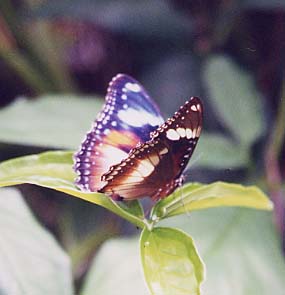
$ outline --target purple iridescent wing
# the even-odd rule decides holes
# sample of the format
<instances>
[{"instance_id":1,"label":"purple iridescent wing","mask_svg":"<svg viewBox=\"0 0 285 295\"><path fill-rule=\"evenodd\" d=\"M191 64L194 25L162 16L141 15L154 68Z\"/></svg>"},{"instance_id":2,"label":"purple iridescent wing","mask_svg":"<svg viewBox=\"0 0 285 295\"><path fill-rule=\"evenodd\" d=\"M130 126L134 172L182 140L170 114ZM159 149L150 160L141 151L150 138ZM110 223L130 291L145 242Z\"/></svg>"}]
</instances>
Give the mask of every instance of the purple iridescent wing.
<instances>
[{"instance_id":1,"label":"purple iridescent wing","mask_svg":"<svg viewBox=\"0 0 285 295\"><path fill-rule=\"evenodd\" d=\"M158 108L140 84L134 79L129 76L123 74L119 74L111 80L108 88L105 103L101 111L98 115L91 129L87 134L81 145L80 150L74 155L74 168L78 176L75 183L83 190L88 191L96 191L102 187L101 176L109 170L110 166L118 163L128 155L129 151L137 145L150 139L150 132L154 131L158 126L164 122Z\"/></svg>"}]
</instances>

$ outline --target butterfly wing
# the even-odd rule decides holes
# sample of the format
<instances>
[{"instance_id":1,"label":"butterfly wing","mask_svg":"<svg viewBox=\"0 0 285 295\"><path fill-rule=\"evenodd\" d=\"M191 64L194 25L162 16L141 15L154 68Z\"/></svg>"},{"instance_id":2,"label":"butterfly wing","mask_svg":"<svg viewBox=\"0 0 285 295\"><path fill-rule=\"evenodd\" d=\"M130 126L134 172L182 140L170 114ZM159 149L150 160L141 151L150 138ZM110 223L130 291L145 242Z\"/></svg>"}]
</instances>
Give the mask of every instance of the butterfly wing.
<instances>
[{"instance_id":1,"label":"butterfly wing","mask_svg":"<svg viewBox=\"0 0 285 295\"><path fill-rule=\"evenodd\" d=\"M95 121L90 132L89 131L81 145L80 150L75 154L74 159L75 163L74 168L78 176L75 183L82 189L88 191L95 191L102 186L101 179L102 174L108 171L109 167L119 162L127 156L128 152L140 142L144 142L148 140L151 132L164 122L158 108L140 84L135 80L129 76L123 74L119 74L113 78L108 87L105 104Z\"/></svg>"},{"instance_id":2,"label":"butterfly wing","mask_svg":"<svg viewBox=\"0 0 285 295\"><path fill-rule=\"evenodd\" d=\"M102 179L106 184L98 191L106 193L116 199L121 198L130 200L146 196L148 196L156 200L164 197L174 191L181 182L181 176L195 148L201 132L203 109L200 99L196 97L193 97L188 101L176 112L173 117L169 119L155 131L153 132L150 140L133 149L125 159L119 164L112 166L109 171L103 175Z\"/></svg>"}]
</instances>

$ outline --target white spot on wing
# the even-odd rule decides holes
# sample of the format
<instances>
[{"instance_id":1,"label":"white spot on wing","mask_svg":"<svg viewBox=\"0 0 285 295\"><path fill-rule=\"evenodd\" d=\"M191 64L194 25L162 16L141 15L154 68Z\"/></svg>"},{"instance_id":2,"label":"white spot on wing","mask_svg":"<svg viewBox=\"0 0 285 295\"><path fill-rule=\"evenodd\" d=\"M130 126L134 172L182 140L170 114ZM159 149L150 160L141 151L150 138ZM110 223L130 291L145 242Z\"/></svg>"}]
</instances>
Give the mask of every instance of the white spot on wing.
<instances>
[{"instance_id":1,"label":"white spot on wing","mask_svg":"<svg viewBox=\"0 0 285 295\"><path fill-rule=\"evenodd\" d=\"M126 110L121 110L118 112L118 116L121 120L129 125L136 127L139 127L144 125L149 124L152 126L157 126L161 124L161 119L143 110L138 110L130 108Z\"/></svg>"},{"instance_id":2,"label":"white spot on wing","mask_svg":"<svg viewBox=\"0 0 285 295\"><path fill-rule=\"evenodd\" d=\"M169 140L173 140L175 141L180 139L180 135L173 129L169 129L166 133L166 135Z\"/></svg>"},{"instance_id":3,"label":"white spot on wing","mask_svg":"<svg viewBox=\"0 0 285 295\"><path fill-rule=\"evenodd\" d=\"M196 135L197 137L200 136L201 132L201 127L200 125L197 129Z\"/></svg>"},{"instance_id":4,"label":"white spot on wing","mask_svg":"<svg viewBox=\"0 0 285 295\"><path fill-rule=\"evenodd\" d=\"M110 129L106 128L106 129L102 132L106 135L110 133Z\"/></svg>"},{"instance_id":5,"label":"white spot on wing","mask_svg":"<svg viewBox=\"0 0 285 295\"><path fill-rule=\"evenodd\" d=\"M149 158L152 163L152 164L156 166L159 162L159 157L155 154L150 156L149 157Z\"/></svg>"},{"instance_id":6,"label":"white spot on wing","mask_svg":"<svg viewBox=\"0 0 285 295\"><path fill-rule=\"evenodd\" d=\"M193 105L189 108L191 108L191 110L196 112L197 110L198 112L197 106L195 105Z\"/></svg>"},{"instance_id":7,"label":"white spot on wing","mask_svg":"<svg viewBox=\"0 0 285 295\"><path fill-rule=\"evenodd\" d=\"M134 170L128 175L127 179L132 178L138 178L142 179L142 174L139 172L135 170Z\"/></svg>"},{"instance_id":8,"label":"white spot on wing","mask_svg":"<svg viewBox=\"0 0 285 295\"><path fill-rule=\"evenodd\" d=\"M132 83L128 82L127 84L126 82L125 88L130 91L137 92L141 91L141 87L137 84L136 83Z\"/></svg>"},{"instance_id":9,"label":"white spot on wing","mask_svg":"<svg viewBox=\"0 0 285 295\"><path fill-rule=\"evenodd\" d=\"M196 136L197 129L193 129L192 132L192 137L195 138Z\"/></svg>"},{"instance_id":10,"label":"white spot on wing","mask_svg":"<svg viewBox=\"0 0 285 295\"><path fill-rule=\"evenodd\" d=\"M150 175L154 170L155 167L147 160L143 160L141 161L140 161L137 167L136 166L136 170L143 176L146 177Z\"/></svg>"},{"instance_id":11,"label":"white spot on wing","mask_svg":"<svg viewBox=\"0 0 285 295\"><path fill-rule=\"evenodd\" d=\"M180 137L184 138L186 136L186 132L184 128L178 128L176 129L177 133L181 136Z\"/></svg>"},{"instance_id":12,"label":"white spot on wing","mask_svg":"<svg viewBox=\"0 0 285 295\"><path fill-rule=\"evenodd\" d=\"M167 154L168 153L168 149L166 147L162 149L159 153L160 155Z\"/></svg>"},{"instance_id":13,"label":"white spot on wing","mask_svg":"<svg viewBox=\"0 0 285 295\"><path fill-rule=\"evenodd\" d=\"M99 165L100 167L101 165L104 171L104 168L106 173L110 167L111 166L119 163L122 159L126 158L127 154L127 153L123 151L118 148L114 147L110 145L101 145L103 146L97 148L98 153L102 156L99 159L98 157Z\"/></svg>"},{"instance_id":14,"label":"white spot on wing","mask_svg":"<svg viewBox=\"0 0 285 295\"><path fill-rule=\"evenodd\" d=\"M186 131L186 135L187 139L193 138L192 137L192 130L189 128L187 128Z\"/></svg>"}]
</instances>

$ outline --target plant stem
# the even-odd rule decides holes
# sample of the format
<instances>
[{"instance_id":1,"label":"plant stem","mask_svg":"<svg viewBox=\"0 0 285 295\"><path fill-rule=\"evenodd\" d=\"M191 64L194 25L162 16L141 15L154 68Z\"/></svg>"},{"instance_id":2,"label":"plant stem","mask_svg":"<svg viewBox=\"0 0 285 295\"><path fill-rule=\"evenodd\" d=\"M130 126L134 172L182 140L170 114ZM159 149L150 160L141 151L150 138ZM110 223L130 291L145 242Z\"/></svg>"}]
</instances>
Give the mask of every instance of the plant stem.
<instances>
[{"instance_id":1,"label":"plant stem","mask_svg":"<svg viewBox=\"0 0 285 295\"><path fill-rule=\"evenodd\" d=\"M51 86L48 81L45 80L34 68L31 64L28 59L27 59L21 54L16 50L10 51L9 52L0 50L0 54L9 66L13 68L22 79L29 85L38 93L42 93L50 90Z\"/></svg>"},{"instance_id":2,"label":"plant stem","mask_svg":"<svg viewBox=\"0 0 285 295\"><path fill-rule=\"evenodd\" d=\"M46 69L46 74L50 77L54 84L57 90L63 92L75 92L75 87L67 68L64 59L63 44L62 37L61 39L52 32L52 24L46 21L37 21L36 26L32 30L33 38L27 38L29 42L38 56L44 56L44 65Z\"/></svg>"},{"instance_id":3,"label":"plant stem","mask_svg":"<svg viewBox=\"0 0 285 295\"><path fill-rule=\"evenodd\" d=\"M18 74L31 86L38 92L44 91L45 92L50 91L54 91L57 89L51 80L45 75L46 71L43 67L42 63L39 59L33 48L26 39L26 35L23 31L23 27L20 23L13 7L10 0L0 0L0 8L1 14L10 34L15 41L14 47L9 50L0 50L0 53L5 61L11 66L15 69L18 70ZM17 49L18 45L21 49L21 52ZM36 84L40 81L38 80L42 80L39 85Z\"/></svg>"},{"instance_id":4,"label":"plant stem","mask_svg":"<svg viewBox=\"0 0 285 295\"><path fill-rule=\"evenodd\" d=\"M285 116L285 78L282 85L281 96L279 106L277 110L277 117L275 125L275 129L274 127L273 132L272 138L273 136L272 146L273 152L277 155L279 155L282 149L282 147L285 137L285 122L284 124Z\"/></svg>"},{"instance_id":5,"label":"plant stem","mask_svg":"<svg viewBox=\"0 0 285 295\"><path fill-rule=\"evenodd\" d=\"M285 126L284 122L285 114L285 81L284 79L282 86L281 96L280 101L278 108L276 121L272 129L273 131L270 136L269 141L265 154L265 166L268 189L275 207L274 216L276 225L278 229L283 241L285 228L284 224L285 218L284 210L285 206L285 202L284 193L282 187L282 178L278 161L279 155L282 149L282 145L284 141L285 135Z\"/></svg>"},{"instance_id":6,"label":"plant stem","mask_svg":"<svg viewBox=\"0 0 285 295\"><path fill-rule=\"evenodd\" d=\"M8 64L13 67L24 80L38 92L48 92L52 91L67 92L74 92L74 85L67 69L65 68L59 44L51 33L49 24L42 22L37 22L32 30L31 28L32 35L28 30L23 30L24 26L19 19L15 12L10 0L0 0L0 10L3 17L3 20L6 24L10 34L16 42L13 47L5 50L0 50L0 53ZM17 47L21 48L21 52Z\"/></svg>"}]
</instances>

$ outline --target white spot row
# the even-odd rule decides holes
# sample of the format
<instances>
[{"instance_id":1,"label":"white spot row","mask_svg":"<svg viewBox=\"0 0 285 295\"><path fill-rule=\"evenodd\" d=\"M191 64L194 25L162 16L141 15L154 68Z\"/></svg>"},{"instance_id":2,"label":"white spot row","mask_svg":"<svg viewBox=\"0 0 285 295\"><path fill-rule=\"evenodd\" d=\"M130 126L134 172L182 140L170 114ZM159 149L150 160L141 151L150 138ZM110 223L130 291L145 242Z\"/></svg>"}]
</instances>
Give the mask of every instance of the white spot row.
<instances>
[{"instance_id":1,"label":"white spot row","mask_svg":"<svg viewBox=\"0 0 285 295\"><path fill-rule=\"evenodd\" d=\"M195 129L191 130L190 128L186 128L186 129L180 127L176 129L171 129L167 130L166 135L166 137L170 140L176 141L180 139L181 138L186 138L184 137L188 138L186 139L195 138L197 134L197 130Z\"/></svg>"},{"instance_id":2,"label":"white spot row","mask_svg":"<svg viewBox=\"0 0 285 295\"><path fill-rule=\"evenodd\" d=\"M201 110L201 108L200 104L195 104L197 105L193 105L190 107L192 111L196 112Z\"/></svg>"}]
</instances>

